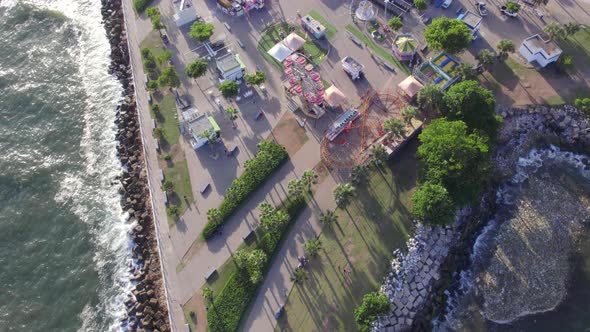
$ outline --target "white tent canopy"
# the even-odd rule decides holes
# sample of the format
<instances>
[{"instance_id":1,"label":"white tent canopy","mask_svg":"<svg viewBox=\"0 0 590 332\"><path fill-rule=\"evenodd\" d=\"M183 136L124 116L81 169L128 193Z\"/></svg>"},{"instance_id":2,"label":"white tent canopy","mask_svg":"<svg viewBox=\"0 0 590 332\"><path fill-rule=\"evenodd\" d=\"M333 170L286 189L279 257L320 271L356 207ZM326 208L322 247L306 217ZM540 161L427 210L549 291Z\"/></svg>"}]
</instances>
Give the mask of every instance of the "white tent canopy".
<instances>
[{"instance_id":1,"label":"white tent canopy","mask_svg":"<svg viewBox=\"0 0 590 332\"><path fill-rule=\"evenodd\" d=\"M284 61L287 57L293 53L294 52L281 43L278 43L270 49L267 53L280 62Z\"/></svg>"},{"instance_id":2,"label":"white tent canopy","mask_svg":"<svg viewBox=\"0 0 590 332\"><path fill-rule=\"evenodd\" d=\"M295 51L301 48L305 43L305 39L300 36L297 33L293 32L290 34L282 40L282 44L293 51Z\"/></svg>"}]
</instances>

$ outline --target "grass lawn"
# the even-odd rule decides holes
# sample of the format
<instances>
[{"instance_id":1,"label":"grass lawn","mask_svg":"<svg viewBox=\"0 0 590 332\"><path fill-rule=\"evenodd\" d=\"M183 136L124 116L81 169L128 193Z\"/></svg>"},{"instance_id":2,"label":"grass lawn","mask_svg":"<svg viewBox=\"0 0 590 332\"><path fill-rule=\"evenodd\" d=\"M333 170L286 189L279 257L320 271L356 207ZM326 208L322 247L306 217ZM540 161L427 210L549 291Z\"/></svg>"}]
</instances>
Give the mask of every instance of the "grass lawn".
<instances>
[{"instance_id":1,"label":"grass lawn","mask_svg":"<svg viewBox=\"0 0 590 332\"><path fill-rule=\"evenodd\" d=\"M320 22L326 29L325 35L327 39L331 39L337 32L337 29L332 25L322 16L317 12L315 10L311 10L308 14L310 16L314 19Z\"/></svg>"},{"instance_id":2,"label":"grass lawn","mask_svg":"<svg viewBox=\"0 0 590 332\"><path fill-rule=\"evenodd\" d=\"M261 38L257 46L257 48L263 57L282 71L283 67L282 64L267 53L275 44L284 38L281 38L281 31L286 37L289 33L289 23L283 22L272 26L263 31ZM320 63L325 58L327 51L321 48L315 43L305 36L305 34L299 27L295 27L295 32L302 37L306 39L306 42L303 47L306 52L311 55L311 61L316 65Z\"/></svg>"},{"instance_id":3,"label":"grass lawn","mask_svg":"<svg viewBox=\"0 0 590 332\"><path fill-rule=\"evenodd\" d=\"M533 68L528 68L511 58L508 58L505 62L505 63L513 72L515 74L521 79L526 79L527 75L537 75L539 74L537 70Z\"/></svg>"},{"instance_id":4,"label":"grass lawn","mask_svg":"<svg viewBox=\"0 0 590 332\"><path fill-rule=\"evenodd\" d=\"M312 259L309 270L309 279L294 287L289 295L285 308L285 314L278 320L277 331L351 331L356 330L354 318L354 310L360 303L364 294L378 289L384 276L390 268L390 262L393 250L400 248L405 249L406 242L413 232L410 213L410 197L415 187L416 175L416 161L414 157L417 144L408 145L383 173L373 171L368 186L358 186L356 198L347 210L338 210L339 221L336 225L325 229L320 236L323 246L318 257ZM351 281L347 281L339 270L347 266L352 269Z\"/></svg>"},{"instance_id":5,"label":"grass lawn","mask_svg":"<svg viewBox=\"0 0 590 332\"><path fill-rule=\"evenodd\" d=\"M374 43L374 41L352 25L346 25L346 29L362 42L366 44L371 50L392 64L396 66L403 72L407 74L411 74L409 68L404 64L399 61L393 56L391 52L382 48L378 45Z\"/></svg>"},{"instance_id":6,"label":"grass lawn","mask_svg":"<svg viewBox=\"0 0 590 332\"><path fill-rule=\"evenodd\" d=\"M567 39L558 41L559 46L563 49L563 53L566 55L570 55L573 57L575 68L582 70L590 68L590 27L586 27Z\"/></svg>"},{"instance_id":7,"label":"grass lawn","mask_svg":"<svg viewBox=\"0 0 590 332\"><path fill-rule=\"evenodd\" d=\"M163 54L166 50L165 46L158 32L152 30L140 44L140 49L146 48L150 49L152 53L156 59ZM159 75L161 72L167 65L158 63L157 74ZM152 77L151 79L156 79Z\"/></svg>"},{"instance_id":8,"label":"grass lawn","mask_svg":"<svg viewBox=\"0 0 590 332\"><path fill-rule=\"evenodd\" d=\"M180 206L181 212L184 212L188 207L186 200L184 199L185 195L190 203L194 201L189 174L188 167L186 159L183 159L167 165L167 166L164 170L164 175L166 179L170 179L173 183L174 187L174 192L169 195L169 203ZM169 224L174 223L174 219L169 215Z\"/></svg>"},{"instance_id":9,"label":"grass lawn","mask_svg":"<svg viewBox=\"0 0 590 332\"><path fill-rule=\"evenodd\" d=\"M160 108L160 113L155 114L151 111L152 116L156 119L158 127L162 129L163 135L161 142L164 149L168 145L174 145L178 142L180 135L179 123L175 99L173 95L168 93L156 101Z\"/></svg>"}]
</instances>

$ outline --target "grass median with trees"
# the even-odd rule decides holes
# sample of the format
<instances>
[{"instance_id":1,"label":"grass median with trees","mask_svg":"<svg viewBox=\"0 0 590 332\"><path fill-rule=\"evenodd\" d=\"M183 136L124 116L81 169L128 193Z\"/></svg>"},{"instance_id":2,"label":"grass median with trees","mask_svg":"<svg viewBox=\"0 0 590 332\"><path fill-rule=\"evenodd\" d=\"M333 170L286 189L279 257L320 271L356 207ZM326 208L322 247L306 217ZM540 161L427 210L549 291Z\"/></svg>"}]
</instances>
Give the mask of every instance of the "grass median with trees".
<instances>
[{"instance_id":1,"label":"grass median with trees","mask_svg":"<svg viewBox=\"0 0 590 332\"><path fill-rule=\"evenodd\" d=\"M267 178L285 162L288 158L288 154L282 146L273 141L261 141L258 145L258 151L255 157L245 162L245 169L242 175L236 179L226 191L224 199L218 208L212 208L207 213L208 221L202 233L203 238L207 240L213 237L217 231L241 205L244 202L265 182Z\"/></svg>"},{"instance_id":2,"label":"grass median with trees","mask_svg":"<svg viewBox=\"0 0 590 332\"><path fill-rule=\"evenodd\" d=\"M238 249L230 260L229 264L235 264L232 272L219 293L212 296L213 300L207 314L208 331L234 331L238 330L240 322L247 310L250 303L256 298L256 294L263 277L267 272L291 224L305 206L310 194L310 190L302 190L290 191L285 201L276 209L267 203L262 203L259 208L261 212L260 217L260 225L255 242L250 246ZM302 183L302 188L307 188L306 183ZM294 180L296 183L302 180Z\"/></svg>"}]
</instances>

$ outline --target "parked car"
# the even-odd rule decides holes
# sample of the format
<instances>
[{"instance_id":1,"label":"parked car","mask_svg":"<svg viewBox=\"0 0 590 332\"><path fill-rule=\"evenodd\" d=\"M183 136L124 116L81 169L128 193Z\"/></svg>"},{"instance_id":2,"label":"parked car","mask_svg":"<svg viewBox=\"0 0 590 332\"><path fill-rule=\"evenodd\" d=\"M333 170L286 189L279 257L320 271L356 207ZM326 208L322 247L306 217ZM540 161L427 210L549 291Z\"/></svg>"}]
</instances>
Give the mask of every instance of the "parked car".
<instances>
[{"instance_id":1,"label":"parked car","mask_svg":"<svg viewBox=\"0 0 590 332\"><path fill-rule=\"evenodd\" d=\"M446 8L445 9L450 7L453 1L454 0L445 0L442 5L442 8Z\"/></svg>"}]
</instances>

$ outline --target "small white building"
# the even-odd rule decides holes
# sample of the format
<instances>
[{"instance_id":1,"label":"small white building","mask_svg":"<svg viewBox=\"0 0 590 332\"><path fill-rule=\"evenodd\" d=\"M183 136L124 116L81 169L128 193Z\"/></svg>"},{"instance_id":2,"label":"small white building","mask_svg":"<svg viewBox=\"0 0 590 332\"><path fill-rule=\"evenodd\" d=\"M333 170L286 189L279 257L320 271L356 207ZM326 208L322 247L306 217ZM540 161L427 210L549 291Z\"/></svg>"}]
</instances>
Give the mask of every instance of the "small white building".
<instances>
[{"instance_id":1,"label":"small white building","mask_svg":"<svg viewBox=\"0 0 590 332\"><path fill-rule=\"evenodd\" d=\"M519 53L530 63L536 61L541 67L545 67L550 63L557 61L562 53L562 50L551 40L547 41L537 34L525 39L519 49Z\"/></svg>"},{"instance_id":2,"label":"small white building","mask_svg":"<svg viewBox=\"0 0 590 332\"><path fill-rule=\"evenodd\" d=\"M175 9L174 19L177 26L180 27L191 23L197 20L198 16L195 7L191 4L190 0L181 0L181 1L174 3L174 11Z\"/></svg>"},{"instance_id":3,"label":"small white building","mask_svg":"<svg viewBox=\"0 0 590 332\"><path fill-rule=\"evenodd\" d=\"M208 144L211 137L219 137L220 128L214 118L205 114L201 114L195 109L192 108L182 112L183 123L182 124L184 132L188 131L190 135L192 148L196 150L201 147Z\"/></svg>"},{"instance_id":4,"label":"small white building","mask_svg":"<svg viewBox=\"0 0 590 332\"><path fill-rule=\"evenodd\" d=\"M244 75L246 67L240 59L238 54L229 53L216 59L216 66L218 71L223 79L224 80L232 80L237 81L241 79Z\"/></svg>"},{"instance_id":5,"label":"small white building","mask_svg":"<svg viewBox=\"0 0 590 332\"><path fill-rule=\"evenodd\" d=\"M474 40L477 39L479 30L483 19L482 17L468 10L464 13L461 14L456 18L462 21L471 31L472 36Z\"/></svg>"}]
</instances>

